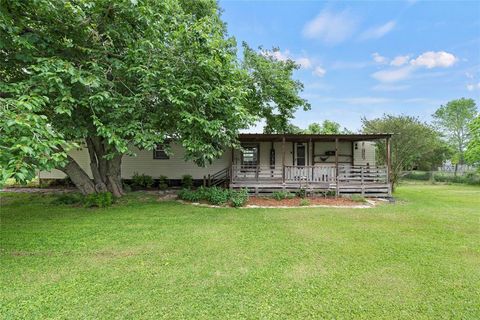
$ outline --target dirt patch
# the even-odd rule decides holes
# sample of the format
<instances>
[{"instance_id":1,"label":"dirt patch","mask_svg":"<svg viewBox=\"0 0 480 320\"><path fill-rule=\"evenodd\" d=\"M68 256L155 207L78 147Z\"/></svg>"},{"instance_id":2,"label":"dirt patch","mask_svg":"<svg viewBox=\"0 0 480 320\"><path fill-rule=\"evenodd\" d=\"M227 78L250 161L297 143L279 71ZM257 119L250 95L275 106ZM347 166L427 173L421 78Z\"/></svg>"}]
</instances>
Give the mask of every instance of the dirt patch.
<instances>
[{"instance_id":1,"label":"dirt patch","mask_svg":"<svg viewBox=\"0 0 480 320\"><path fill-rule=\"evenodd\" d=\"M284 207L296 207L301 206L302 198L297 197L289 199L277 200L272 198L251 196L246 204L251 206ZM314 205L337 206L351 206L368 205L368 203L358 202L345 198L332 198L314 197L304 199L309 201L309 205Z\"/></svg>"}]
</instances>

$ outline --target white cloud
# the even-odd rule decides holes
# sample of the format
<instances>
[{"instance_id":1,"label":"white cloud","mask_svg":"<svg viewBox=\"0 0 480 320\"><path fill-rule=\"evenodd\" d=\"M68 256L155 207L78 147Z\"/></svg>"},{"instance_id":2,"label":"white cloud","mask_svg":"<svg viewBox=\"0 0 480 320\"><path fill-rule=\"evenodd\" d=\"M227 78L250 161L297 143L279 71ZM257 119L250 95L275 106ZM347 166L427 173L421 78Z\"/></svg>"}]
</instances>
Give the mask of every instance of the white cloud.
<instances>
[{"instance_id":1,"label":"white cloud","mask_svg":"<svg viewBox=\"0 0 480 320\"><path fill-rule=\"evenodd\" d=\"M453 54L442 51L435 52L429 51L422 54L415 59L414 59L409 62L414 66L420 66L425 67L429 69L436 67L449 67L456 63L458 59Z\"/></svg>"},{"instance_id":2,"label":"white cloud","mask_svg":"<svg viewBox=\"0 0 480 320\"><path fill-rule=\"evenodd\" d=\"M388 33L393 30L396 25L396 21L392 20L380 26L375 27L368 29L361 34L359 38L360 40L377 39L381 38L382 37Z\"/></svg>"},{"instance_id":3,"label":"white cloud","mask_svg":"<svg viewBox=\"0 0 480 320\"><path fill-rule=\"evenodd\" d=\"M357 27L358 19L347 10L337 13L331 12L327 10L323 10L319 15L305 25L303 31L303 36L307 38L321 40L328 44L337 44L342 42L351 36Z\"/></svg>"},{"instance_id":4,"label":"white cloud","mask_svg":"<svg viewBox=\"0 0 480 320\"><path fill-rule=\"evenodd\" d=\"M300 68L308 69L312 67L312 62L309 58L305 57L301 57L296 59L295 58L296 63L300 65L302 67Z\"/></svg>"},{"instance_id":5,"label":"white cloud","mask_svg":"<svg viewBox=\"0 0 480 320\"><path fill-rule=\"evenodd\" d=\"M323 77L326 73L326 70L323 68L319 66L318 66L314 69L313 74L319 77Z\"/></svg>"},{"instance_id":6,"label":"white cloud","mask_svg":"<svg viewBox=\"0 0 480 320\"><path fill-rule=\"evenodd\" d=\"M397 66L398 67L408 63L410 58L410 56L408 55L400 55L398 56L397 56L392 60L390 64L393 66Z\"/></svg>"},{"instance_id":7,"label":"white cloud","mask_svg":"<svg viewBox=\"0 0 480 320\"><path fill-rule=\"evenodd\" d=\"M381 82L395 82L409 78L415 70L422 68L433 69L431 68L442 67L444 68L452 66L459 59L452 54L442 51L435 52L431 51L423 53L416 58L409 61L410 57L408 55L398 56L393 59L390 64L395 67L393 68L387 69L376 72L371 76ZM433 76L433 74L429 72L428 76Z\"/></svg>"},{"instance_id":8,"label":"white cloud","mask_svg":"<svg viewBox=\"0 0 480 320\"><path fill-rule=\"evenodd\" d=\"M289 59L290 59L290 53L288 49L284 51L283 52L279 50L269 51L262 51L262 55L267 56L267 57L270 56L280 61L285 61Z\"/></svg>"},{"instance_id":9,"label":"white cloud","mask_svg":"<svg viewBox=\"0 0 480 320\"><path fill-rule=\"evenodd\" d=\"M388 62L388 59L385 57L380 55L380 54L376 52L372 54L372 56L375 62L380 64L384 64Z\"/></svg>"},{"instance_id":10,"label":"white cloud","mask_svg":"<svg viewBox=\"0 0 480 320\"><path fill-rule=\"evenodd\" d=\"M414 68L410 66L402 67L402 68L383 70L379 71L372 74L372 77L381 82L394 82L402 80L409 78L414 69Z\"/></svg>"},{"instance_id":11,"label":"white cloud","mask_svg":"<svg viewBox=\"0 0 480 320\"><path fill-rule=\"evenodd\" d=\"M466 88L467 88L468 91L474 91L476 89L480 89L480 82L476 84L467 84Z\"/></svg>"}]
</instances>

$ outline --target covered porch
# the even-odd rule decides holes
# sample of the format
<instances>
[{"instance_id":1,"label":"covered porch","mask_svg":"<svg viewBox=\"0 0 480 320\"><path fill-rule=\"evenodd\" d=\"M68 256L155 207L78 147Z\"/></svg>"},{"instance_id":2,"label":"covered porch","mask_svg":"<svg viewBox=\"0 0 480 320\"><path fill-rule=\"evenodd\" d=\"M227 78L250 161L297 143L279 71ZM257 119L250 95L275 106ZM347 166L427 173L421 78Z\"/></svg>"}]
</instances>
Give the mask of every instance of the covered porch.
<instances>
[{"instance_id":1,"label":"covered porch","mask_svg":"<svg viewBox=\"0 0 480 320\"><path fill-rule=\"evenodd\" d=\"M242 150L232 150L230 172L230 188L247 188L255 193L270 192L278 190L289 190L293 191L303 189L313 192L324 192L333 191L336 195L349 194L360 194L366 196L391 196L391 192L389 176L390 168L390 134L317 135L257 134L242 134L239 138L242 144ZM385 143L385 164L377 165L375 150L375 142Z\"/></svg>"}]
</instances>

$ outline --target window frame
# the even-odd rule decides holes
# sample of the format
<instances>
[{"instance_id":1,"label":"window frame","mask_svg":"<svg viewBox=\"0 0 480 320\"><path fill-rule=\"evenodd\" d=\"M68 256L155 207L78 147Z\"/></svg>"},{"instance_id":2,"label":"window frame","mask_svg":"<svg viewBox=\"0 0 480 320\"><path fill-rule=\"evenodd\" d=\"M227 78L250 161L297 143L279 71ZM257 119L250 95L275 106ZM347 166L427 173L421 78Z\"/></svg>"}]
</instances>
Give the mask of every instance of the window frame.
<instances>
[{"instance_id":1,"label":"window frame","mask_svg":"<svg viewBox=\"0 0 480 320\"><path fill-rule=\"evenodd\" d=\"M169 160L170 158L170 156L166 153L165 148L166 143L161 143L163 144L156 144L154 149L153 150L153 159L156 160ZM164 153L159 155L158 154L158 153Z\"/></svg>"}]
</instances>

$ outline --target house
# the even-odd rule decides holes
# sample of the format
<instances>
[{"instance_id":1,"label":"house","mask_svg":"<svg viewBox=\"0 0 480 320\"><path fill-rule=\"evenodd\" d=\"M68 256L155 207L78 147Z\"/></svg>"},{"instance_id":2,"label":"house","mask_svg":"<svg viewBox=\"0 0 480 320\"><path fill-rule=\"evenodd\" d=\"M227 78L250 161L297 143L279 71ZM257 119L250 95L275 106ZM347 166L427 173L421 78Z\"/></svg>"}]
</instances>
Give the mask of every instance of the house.
<instances>
[{"instance_id":1,"label":"house","mask_svg":"<svg viewBox=\"0 0 480 320\"><path fill-rule=\"evenodd\" d=\"M305 189L315 192L334 191L337 195L348 194L361 194L365 196L376 196L391 197L391 190L389 178L390 166L390 134L259 134L248 133L238 135L243 150L227 150L222 156L207 167L199 167L192 162L184 160L184 150L177 144L170 145L171 154L167 154L160 144L155 150L133 150L137 156L125 156L122 160L122 179L129 179L136 173L149 175L156 178L162 175L168 177L172 184L178 183L183 175L191 175L197 182L207 185L223 185L232 188L247 188L256 193L280 190L293 190ZM73 150L70 154L90 176L88 151L84 149ZM376 143L386 143L386 165L377 165ZM66 176L60 171L40 172L40 179L60 179Z\"/></svg>"}]
</instances>

